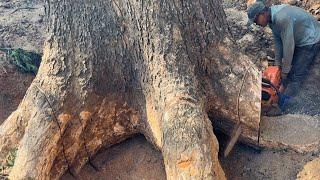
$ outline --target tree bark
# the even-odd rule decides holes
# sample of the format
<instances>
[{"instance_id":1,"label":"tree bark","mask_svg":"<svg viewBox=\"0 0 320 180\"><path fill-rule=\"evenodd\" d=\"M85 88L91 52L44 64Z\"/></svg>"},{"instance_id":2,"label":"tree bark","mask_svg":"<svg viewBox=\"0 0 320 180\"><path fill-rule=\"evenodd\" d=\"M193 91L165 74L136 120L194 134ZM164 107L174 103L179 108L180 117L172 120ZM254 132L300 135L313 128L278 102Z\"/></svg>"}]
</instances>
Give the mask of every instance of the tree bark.
<instances>
[{"instance_id":1,"label":"tree bark","mask_svg":"<svg viewBox=\"0 0 320 180\"><path fill-rule=\"evenodd\" d=\"M228 133L239 120L244 126L241 140L257 145L260 116L260 74L249 58L237 52L229 33L220 1L186 1L78 0L46 1L46 12L48 16L48 36L44 50L44 56L38 73L17 110L10 116L0 128L0 160L4 158L10 149L18 146L18 155L10 175L10 179L57 179L68 170L75 175L85 163L101 148L110 146L138 133L144 134L149 141L162 151L167 175L167 179L224 179L225 175L218 161L219 147L208 114L213 118L213 125Z\"/></svg>"}]
</instances>

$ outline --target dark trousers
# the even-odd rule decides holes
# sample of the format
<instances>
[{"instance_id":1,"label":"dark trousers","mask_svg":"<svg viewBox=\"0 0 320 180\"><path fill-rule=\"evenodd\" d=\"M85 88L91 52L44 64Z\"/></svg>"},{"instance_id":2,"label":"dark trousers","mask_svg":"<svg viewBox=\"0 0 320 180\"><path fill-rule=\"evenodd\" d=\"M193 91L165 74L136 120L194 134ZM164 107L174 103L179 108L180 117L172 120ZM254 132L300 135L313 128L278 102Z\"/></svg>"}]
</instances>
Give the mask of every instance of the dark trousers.
<instances>
[{"instance_id":1,"label":"dark trousers","mask_svg":"<svg viewBox=\"0 0 320 180\"><path fill-rule=\"evenodd\" d=\"M317 54L320 50L320 42L318 42L318 43L301 47L296 47L294 53L291 69L288 75L288 79L286 83L287 85L286 89L284 93L286 95L290 97L295 96L297 93L299 88L302 84L308 72L310 67L314 60Z\"/></svg>"}]
</instances>

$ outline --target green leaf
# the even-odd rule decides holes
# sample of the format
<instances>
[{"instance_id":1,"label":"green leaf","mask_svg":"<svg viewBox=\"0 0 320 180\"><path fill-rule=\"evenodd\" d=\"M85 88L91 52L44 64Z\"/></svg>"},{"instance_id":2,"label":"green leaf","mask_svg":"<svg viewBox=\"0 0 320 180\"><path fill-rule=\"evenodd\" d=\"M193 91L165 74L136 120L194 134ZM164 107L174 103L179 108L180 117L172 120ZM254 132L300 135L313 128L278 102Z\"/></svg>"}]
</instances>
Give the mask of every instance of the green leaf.
<instances>
[{"instance_id":1,"label":"green leaf","mask_svg":"<svg viewBox=\"0 0 320 180\"><path fill-rule=\"evenodd\" d=\"M8 51L9 56L13 59L12 62L14 64L22 71L24 72L36 74L40 65L41 61L41 55L33 52L26 51L22 49L18 48L20 49L15 49Z\"/></svg>"},{"instance_id":2,"label":"green leaf","mask_svg":"<svg viewBox=\"0 0 320 180\"><path fill-rule=\"evenodd\" d=\"M10 167L14 166L14 164L17 154L17 150L18 150L16 147L14 150L13 148L10 152L9 150L9 153L6 159L6 166Z\"/></svg>"}]
</instances>

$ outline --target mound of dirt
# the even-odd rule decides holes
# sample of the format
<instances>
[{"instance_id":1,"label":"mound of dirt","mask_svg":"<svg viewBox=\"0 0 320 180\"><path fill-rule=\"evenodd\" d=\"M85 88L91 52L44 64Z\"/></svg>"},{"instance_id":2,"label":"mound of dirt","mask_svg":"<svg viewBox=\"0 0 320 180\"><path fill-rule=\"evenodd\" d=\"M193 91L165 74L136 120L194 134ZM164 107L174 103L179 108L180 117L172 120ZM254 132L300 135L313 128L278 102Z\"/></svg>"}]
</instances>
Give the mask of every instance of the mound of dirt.
<instances>
[{"instance_id":1,"label":"mound of dirt","mask_svg":"<svg viewBox=\"0 0 320 180\"><path fill-rule=\"evenodd\" d=\"M226 158L221 158L221 164L225 172L228 179L233 180L260 180L273 179L277 180L294 179L296 178L297 174L303 167L305 163L315 158L312 154L302 154L290 151L268 150L267 149L260 151L247 146L246 145L238 144L233 150L231 154Z\"/></svg>"},{"instance_id":2,"label":"mound of dirt","mask_svg":"<svg viewBox=\"0 0 320 180\"><path fill-rule=\"evenodd\" d=\"M297 175L297 179L300 180L313 180L320 179L320 158L318 158L314 160L307 163L304 167L302 171Z\"/></svg>"}]
</instances>

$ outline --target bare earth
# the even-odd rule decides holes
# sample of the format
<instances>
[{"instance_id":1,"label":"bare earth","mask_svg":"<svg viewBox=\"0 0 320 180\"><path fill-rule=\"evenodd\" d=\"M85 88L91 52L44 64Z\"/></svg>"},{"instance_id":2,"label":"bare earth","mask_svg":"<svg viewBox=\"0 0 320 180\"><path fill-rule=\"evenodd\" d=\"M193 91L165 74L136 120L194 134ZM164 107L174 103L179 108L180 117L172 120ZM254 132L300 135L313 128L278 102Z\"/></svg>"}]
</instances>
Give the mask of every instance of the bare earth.
<instances>
[{"instance_id":1,"label":"bare earth","mask_svg":"<svg viewBox=\"0 0 320 180\"><path fill-rule=\"evenodd\" d=\"M17 68L13 65L6 62L0 61L0 116L0 124L9 116L12 111L16 110L17 107L24 96L25 93L27 89L31 83L34 77L33 75L22 73L17 71Z\"/></svg>"},{"instance_id":2,"label":"bare earth","mask_svg":"<svg viewBox=\"0 0 320 180\"><path fill-rule=\"evenodd\" d=\"M225 158L219 157L228 179L255 179L296 179L297 175L303 168L306 163L312 160L315 160L307 165L299 175L300 179L319 179L319 158L319 152L316 147L312 152L306 153L296 153L297 149L282 144L281 148L257 150L242 144L237 144L229 157ZM152 147L141 134L101 152L94 156L92 162L98 169L98 172L88 164L82 170L76 179L149 179L153 179L160 180L165 179L165 172L161 153ZM268 139L284 142L288 144L308 144L319 141L320 133L319 115L320 97L319 91L320 86L320 63L316 63L311 72L306 84L302 87L302 91L296 99L298 103L295 104L288 113L293 114L284 116L279 119L275 118L271 118L263 120L262 125L262 136ZM41 52L42 46L44 39L44 10L42 2L34 0L5 0L0 2L0 47L17 47L38 52ZM17 71L15 67L7 62L0 61L0 123L8 117L12 111L14 111L23 97L26 90L34 77ZM258 43L251 40L248 46L242 49L246 50L250 44L249 50L262 51L260 48L265 45L269 46L270 42L266 35ZM225 135L218 135L219 141L222 147L226 140ZM70 174L66 174L62 179L74 179ZM271 56L269 51L260 55L262 57ZM294 113L299 112L305 115L298 115ZM240 39L243 37L238 35L236 38ZM260 30L258 34L264 33ZM4 57L3 52L0 57ZM246 33L250 30L241 32Z\"/></svg>"}]
</instances>

